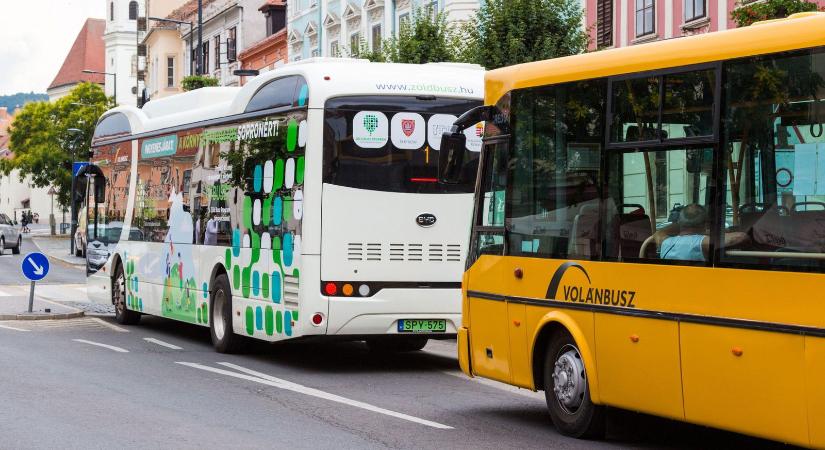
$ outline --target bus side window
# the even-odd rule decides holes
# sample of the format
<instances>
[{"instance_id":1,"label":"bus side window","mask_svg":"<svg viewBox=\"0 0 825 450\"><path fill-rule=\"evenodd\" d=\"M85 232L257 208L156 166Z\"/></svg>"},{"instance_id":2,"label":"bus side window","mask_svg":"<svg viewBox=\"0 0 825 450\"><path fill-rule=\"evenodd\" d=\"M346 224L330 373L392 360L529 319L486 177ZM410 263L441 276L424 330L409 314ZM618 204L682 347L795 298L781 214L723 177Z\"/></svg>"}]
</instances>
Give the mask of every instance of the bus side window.
<instances>
[{"instance_id":1,"label":"bus side window","mask_svg":"<svg viewBox=\"0 0 825 450\"><path fill-rule=\"evenodd\" d=\"M483 151L485 160L480 182L480 189L476 211L476 225L484 230L477 230L474 237L474 251L477 255L486 254L503 255L504 239L504 230L505 196L507 169L506 161L507 155L506 151L507 147L506 141L487 145ZM499 228L493 231L489 228Z\"/></svg>"},{"instance_id":2,"label":"bus side window","mask_svg":"<svg viewBox=\"0 0 825 450\"><path fill-rule=\"evenodd\" d=\"M513 150L508 163L510 188L507 199L507 254L515 256L545 256L563 258L598 259L601 253L600 220L600 191L598 185L601 175L600 163L603 144L604 100L601 94L605 88L605 80L588 80L512 94L516 112L513 119Z\"/></svg>"},{"instance_id":3,"label":"bus side window","mask_svg":"<svg viewBox=\"0 0 825 450\"><path fill-rule=\"evenodd\" d=\"M706 159L712 163L712 149L676 149L636 152L612 152L608 164L612 167L607 179L611 202L617 206L608 229L607 256L612 259L625 260L649 259L683 263L709 262L711 217L709 181L712 164L701 164Z\"/></svg>"},{"instance_id":4,"label":"bus side window","mask_svg":"<svg viewBox=\"0 0 825 450\"><path fill-rule=\"evenodd\" d=\"M731 86L761 86L765 81L756 73L769 75L781 87L780 91L729 88L723 112L729 131L723 154L725 193L725 225L730 231L743 234L748 238L737 242L726 239L721 242L721 259L726 262L803 271L825 269L825 171L825 137L820 93L825 87L821 70L822 50L735 61L726 65L726 82Z\"/></svg>"}]
</instances>

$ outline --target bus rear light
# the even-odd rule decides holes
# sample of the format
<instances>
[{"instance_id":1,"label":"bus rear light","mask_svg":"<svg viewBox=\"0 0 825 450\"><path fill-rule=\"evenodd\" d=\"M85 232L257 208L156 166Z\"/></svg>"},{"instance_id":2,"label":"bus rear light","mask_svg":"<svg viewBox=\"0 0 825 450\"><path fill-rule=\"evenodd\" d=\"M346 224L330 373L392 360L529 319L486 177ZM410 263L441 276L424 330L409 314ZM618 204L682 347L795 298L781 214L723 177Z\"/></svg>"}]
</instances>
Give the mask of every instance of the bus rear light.
<instances>
[{"instance_id":1,"label":"bus rear light","mask_svg":"<svg viewBox=\"0 0 825 450\"><path fill-rule=\"evenodd\" d=\"M312 317L312 324L315 326L319 326L323 323L324 317L322 313L315 313Z\"/></svg>"},{"instance_id":2,"label":"bus rear light","mask_svg":"<svg viewBox=\"0 0 825 450\"><path fill-rule=\"evenodd\" d=\"M415 183L437 183L439 179L435 178L428 178L421 177L417 178L410 178L410 182Z\"/></svg>"},{"instance_id":3,"label":"bus rear light","mask_svg":"<svg viewBox=\"0 0 825 450\"><path fill-rule=\"evenodd\" d=\"M321 294L328 296L356 297L369 297L379 290L367 283L347 281L321 281Z\"/></svg>"}]
</instances>

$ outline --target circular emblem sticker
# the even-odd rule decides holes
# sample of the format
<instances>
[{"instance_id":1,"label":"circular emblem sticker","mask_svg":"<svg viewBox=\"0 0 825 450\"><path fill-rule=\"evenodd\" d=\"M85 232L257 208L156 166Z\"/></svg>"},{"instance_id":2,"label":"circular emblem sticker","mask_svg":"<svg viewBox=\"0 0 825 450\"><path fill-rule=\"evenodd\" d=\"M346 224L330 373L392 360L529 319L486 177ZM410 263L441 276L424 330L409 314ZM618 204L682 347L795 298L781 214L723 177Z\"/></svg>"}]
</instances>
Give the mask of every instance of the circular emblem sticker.
<instances>
[{"instance_id":1,"label":"circular emblem sticker","mask_svg":"<svg viewBox=\"0 0 825 450\"><path fill-rule=\"evenodd\" d=\"M353 139L356 144L363 148L380 148L387 144L389 133L389 126L387 117L383 113L376 111L361 111L356 114L353 120Z\"/></svg>"}]
</instances>

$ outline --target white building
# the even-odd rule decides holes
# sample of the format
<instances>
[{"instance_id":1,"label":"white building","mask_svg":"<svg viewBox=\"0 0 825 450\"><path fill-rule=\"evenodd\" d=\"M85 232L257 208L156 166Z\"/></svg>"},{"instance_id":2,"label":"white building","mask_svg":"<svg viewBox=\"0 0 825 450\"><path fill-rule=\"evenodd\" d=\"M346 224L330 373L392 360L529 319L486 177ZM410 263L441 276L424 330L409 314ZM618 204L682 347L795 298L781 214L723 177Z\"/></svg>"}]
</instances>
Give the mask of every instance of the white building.
<instances>
[{"instance_id":1,"label":"white building","mask_svg":"<svg viewBox=\"0 0 825 450\"><path fill-rule=\"evenodd\" d=\"M116 94L118 104L125 105L136 105L139 91L137 75L139 62L137 52L137 46L140 39L137 29L137 19L145 15L144 0L106 0L106 26L103 38L105 45L105 72L117 75L105 75L105 91L107 96L112 96ZM117 88L115 94L115 84Z\"/></svg>"},{"instance_id":2,"label":"white building","mask_svg":"<svg viewBox=\"0 0 825 450\"><path fill-rule=\"evenodd\" d=\"M480 0L293 0L288 2L288 39L289 57L291 61L317 56L341 56L351 49L356 48L363 42L375 49L383 39L393 36L397 36L401 23L412 18L414 9L431 7L433 11L446 13L448 22L457 22L466 21L478 8Z\"/></svg>"}]
</instances>

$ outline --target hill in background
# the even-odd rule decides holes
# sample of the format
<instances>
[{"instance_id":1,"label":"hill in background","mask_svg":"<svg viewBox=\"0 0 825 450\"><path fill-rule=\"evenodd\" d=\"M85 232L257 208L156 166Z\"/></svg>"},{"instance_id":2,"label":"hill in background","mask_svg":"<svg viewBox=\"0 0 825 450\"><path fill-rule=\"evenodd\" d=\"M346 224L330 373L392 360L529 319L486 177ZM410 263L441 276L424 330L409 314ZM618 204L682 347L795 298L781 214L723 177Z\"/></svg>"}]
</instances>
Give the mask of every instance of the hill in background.
<instances>
[{"instance_id":1,"label":"hill in background","mask_svg":"<svg viewBox=\"0 0 825 450\"><path fill-rule=\"evenodd\" d=\"M7 107L9 114L12 114L15 109L21 107L26 103L33 101L48 101L48 95L44 94L38 94L31 92L29 93L18 93L4 96L0 96L0 107Z\"/></svg>"}]
</instances>

